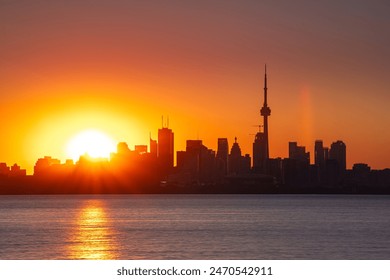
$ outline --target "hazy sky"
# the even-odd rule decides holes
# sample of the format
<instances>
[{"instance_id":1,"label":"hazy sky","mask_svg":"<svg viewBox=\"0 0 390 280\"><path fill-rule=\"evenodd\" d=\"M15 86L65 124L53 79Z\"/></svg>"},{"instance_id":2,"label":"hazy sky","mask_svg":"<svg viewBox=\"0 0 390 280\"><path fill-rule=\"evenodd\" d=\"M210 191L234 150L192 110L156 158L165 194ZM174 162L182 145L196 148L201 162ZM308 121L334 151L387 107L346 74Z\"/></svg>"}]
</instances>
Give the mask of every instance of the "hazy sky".
<instances>
[{"instance_id":1,"label":"hazy sky","mask_svg":"<svg viewBox=\"0 0 390 280\"><path fill-rule=\"evenodd\" d=\"M99 129L118 141L126 141L132 149L135 144L148 144L149 132L156 138L162 115L169 115L170 125L175 134L175 150L184 150L186 139L202 139L208 148L217 149L217 137L227 137L231 146L236 135L243 152L252 154L252 141L261 121L259 111L263 101L264 64L267 63L269 103L272 112L269 119L270 157L287 157L289 140L307 147L313 159L314 140L322 139L327 147L336 140L343 140L347 146L347 167L357 162L364 162L375 168L390 167L390 15L390 1L228 1L186 1L76 0L24 1L0 0L0 113L1 121L0 160L12 164L16 162L29 169L39 157L50 155L65 160L65 144L77 133L88 128Z\"/></svg>"}]
</instances>

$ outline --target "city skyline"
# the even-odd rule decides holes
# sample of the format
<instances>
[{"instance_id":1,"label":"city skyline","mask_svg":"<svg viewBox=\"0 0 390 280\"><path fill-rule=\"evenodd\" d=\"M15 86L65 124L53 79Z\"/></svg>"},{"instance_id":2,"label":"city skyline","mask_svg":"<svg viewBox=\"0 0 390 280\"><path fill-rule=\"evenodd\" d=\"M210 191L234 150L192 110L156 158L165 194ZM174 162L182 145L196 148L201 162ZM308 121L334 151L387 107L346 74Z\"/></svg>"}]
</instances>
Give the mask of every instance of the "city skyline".
<instances>
[{"instance_id":1,"label":"city skyline","mask_svg":"<svg viewBox=\"0 0 390 280\"><path fill-rule=\"evenodd\" d=\"M282 158L278 156L270 159L269 152L268 127L268 118L271 114L271 110L268 105L267 84L267 67L265 64L264 73L264 87L263 104L260 110L262 122L259 126L259 131L254 136L252 154L243 153L235 137L229 154L229 140L225 138L218 138L218 147L216 151L208 148L203 144L203 140L199 139L195 140L191 139L186 139L186 151L174 150L174 133L169 126L169 117L164 121L164 115L161 119L161 128L158 129L157 140L152 139L150 132L149 145L139 144L134 145L134 149L129 148L127 142L119 142L116 146L108 136L97 131L87 130L74 137L67 147L72 158L67 158L64 162L49 155L39 158L34 165L34 175L41 172L42 165L44 170L49 167L60 166L70 167L76 165L82 166L87 162L117 163L119 155L126 155L131 157L121 160L121 165L126 165L135 160L134 155L146 155L159 161L158 169L161 169L162 174L171 174L175 172L191 171L198 170L197 178L201 173L198 169L201 164L200 158L204 156L204 151L211 162L208 166L210 174L217 173L217 178L222 178L229 175L254 174L270 175L277 179L283 172L282 162L291 160L303 163L309 167L311 162L313 167L318 169L316 177L320 180L321 174L326 172L326 165L333 165L329 160L335 162L342 175L347 169L346 145L341 139L331 143L330 148L323 146L323 140L315 140L314 150L312 154L303 146L298 146L297 142L288 141L289 151L288 157ZM25 176L27 172L15 163L9 166L2 161L0 174L13 177ZM361 167L372 169L367 163L357 162L352 164L355 171ZM193 159L199 163L194 165ZM196 158L190 159L194 154Z\"/></svg>"},{"instance_id":2,"label":"city skyline","mask_svg":"<svg viewBox=\"0 0 390 280\"><path fill-rule=\"evenodd\" d=\"M167 168L166 172L176 166L178 153L183 152L174 148L174 133L169 126L169 116L164 120L164 115L161 118L161 128L158 129L157 140L153 139L150 132L149 141L149 146L144 143L134 144L134 149L129 148L127 142L124 141L118 142L116 146L112 139L99 131L91 130L88 129L73 137L68 145L68 150L73 148L76 151L68 151L71 156L67 158L63 159L52 158L52 155L45 155L37 159L33 169L43 159L50 159L51 164L59 164L72 165L86 159L86 158L111 161L113 155L122 150L124 145L126 151L140 153L138 154L146 153L154 155L162 160ZM268 124L268 118L271 114L271 110L268 106L267 98L267 65L265 64L264 74L263 103L259 111L261 120L258 126L259 130L254 136L252 150L250 153L242 152L236 137L234 137L234 142L231 146L231 151L229 154L228 138L224 138L218 137L218 148L209 150L215 153L215 159L218 159L220 150L220 140L226 141L227 148L227 152L226 156L230 157L237 153L239 149L238 162L243 154L249 157L249 167L254 173L269 174L269 163L272 159L269 155ZM331 149L323 147L323 139L316 139L313 151L306 151L306 146L297 146L297 141L288 141L288 156L284 157L279 156L275 156L274 159L280 159L297 158L291 154L292 150L291 145L294 145L303 150L303 158L307 159L308 163L318 166L322 165L317 159L319 151L317 145L320 141L323 155L331 155ZM347 169L345 146L342 140L338 139L333 141L331 146L341 143L344 145L344 155L342 161L343 170ZM31 173L29 168L24 169L15 162L9 166L10 170L14 169L17 173L21 171L28 170L28 174ZM189 142L198 142L203 146L203 140L198 137L196 140L190 139L186 139L187 147ZM361 161L349 163L348 167L357 164L368 164ZM104 142L101 146L99 142ZM235 169L239 170L238 165ZM225 146L221 149L225 150ZM4 162L1 164L8 164Z\"/></svg>"},{"instance_id":3,"label":"city skyline","mask_svg":"<svg viewBox=\"0 0 390 280\"><path fill-rule=\"evenodd\" d=\"M225 138L218 138L218 151L208 148L201 139L186 139L186 150L176 150L176 165L175 163L174 132L169 126L169 117L164 124L164 116L156 140L149 138L149 150L147 145L136 145L132 151L126 142L119 142L115 149L110 137L96 131L86 131L73 138L69 145L72 156L78 155L75 160L67 159L64 164L58 159L47 156L38 159L34 167L33 176L27 176L27 171L16 164L9 167L6 163L0 163L0 182L2 186L1 194L90 193L244 193L386 193L390 179L390 169L376 170L367 164L362 162L354 163L352 169L347 169L347 145L341 140L333 141L329 147L325 147L322 140L316 140L314 147L314 164L311 164L311 157L305 146L299 146L297 141L288 142L289 155L285 158L269 156L268 122L271 112L268 102L267 69L265 64L264 75L264 87L263 104L260 110L262 121L258 131L254 136L252 157L243 153L236 136L229 152L229 140Z\"/></svg>"},{"instance_id":4,"label":"city skyline","mask_svg":"<svg viewBox=\"0 0 390 280\"><path fill-rule=\"evenodd\" d=\"M295 141L307 148L314 164L314 142L321 139L327 145L342 139L347 145L347 168L351 168L353 163L365 162L375 169L390 167L390 132L385 129L390 120L387 107L389 103L389 86L386 74L390 72L388 61L390 39L388 33L390 5L384 2L358 3L350 1L319 3L257 2L213 1L191 3L169 2L163 5L159 2L141 3L130 1L101 1L64 4L58 1L44 2L2 2L0 11L2 31L0 79L0 110L2 137L0 148L0 162L17 163L31 171L36 160L46 155L65 160L67 143L77 134L87 129L94 129L104 132L117 142L127 142L130 147L149 142L150 132L159 126L161 115L169 115L171 122L170 127L175 133L175 151L184 150L186 139L202 139L207 147L217 151L217 138L228 138L230 145L237 136L243 154L252 153L253 138L260 123L259 112L262 103L263 67L267 62L269 95L268 102L272 108L272 116L269 120L269 153L271 158L279 157L286 158L288 154L288 142ZM157 140L157 133L152 133L152 138Z\"/></svg>"}]
</instances>

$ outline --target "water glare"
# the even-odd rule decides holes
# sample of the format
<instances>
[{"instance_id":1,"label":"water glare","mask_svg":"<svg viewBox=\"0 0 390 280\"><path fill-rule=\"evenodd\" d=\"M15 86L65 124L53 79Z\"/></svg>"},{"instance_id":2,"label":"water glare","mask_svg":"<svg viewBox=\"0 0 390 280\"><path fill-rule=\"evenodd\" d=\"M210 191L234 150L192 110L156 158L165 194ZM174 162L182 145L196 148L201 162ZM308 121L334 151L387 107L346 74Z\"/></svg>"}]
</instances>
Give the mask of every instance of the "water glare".
<instances>
[{"instance_id":1,"label":"water glare","mask_svg":"<svg viewBox=\"0 0 390 280\"><path fill-rule=\"evenodd\" d=\"M80 210L76 220L75 231L71 234L70 239L69 253L68 258L71 259L89 259L93 260L110 259L116 259L115 241L115 237L112 231L112 228L105 212L104 202L97 200L87 200L84 205Z\"/></svg>"}]
</instances>

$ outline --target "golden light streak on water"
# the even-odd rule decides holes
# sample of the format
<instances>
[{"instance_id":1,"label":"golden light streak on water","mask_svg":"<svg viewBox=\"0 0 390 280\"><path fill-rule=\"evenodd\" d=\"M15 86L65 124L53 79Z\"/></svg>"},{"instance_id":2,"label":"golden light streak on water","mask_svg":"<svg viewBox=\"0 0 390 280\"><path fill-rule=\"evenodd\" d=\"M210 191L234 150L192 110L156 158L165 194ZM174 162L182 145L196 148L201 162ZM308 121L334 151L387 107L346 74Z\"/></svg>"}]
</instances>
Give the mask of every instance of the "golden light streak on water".
<instances>
[{"instance_id":1,"label":"golden light streak on water","mask_svg":"<svg viewBox=\"0 0 390 280\"><path fill-rule=\"evenodd\" d=\"M115 236L112 230L112 228L105 212L104 203L98 200L88 200L80 210L75 222L76 223L75 230L70 236L70 244L68 252L68 259L86 259L93 260L116 259L116 248Z\"/></svg>"}]
</instances>

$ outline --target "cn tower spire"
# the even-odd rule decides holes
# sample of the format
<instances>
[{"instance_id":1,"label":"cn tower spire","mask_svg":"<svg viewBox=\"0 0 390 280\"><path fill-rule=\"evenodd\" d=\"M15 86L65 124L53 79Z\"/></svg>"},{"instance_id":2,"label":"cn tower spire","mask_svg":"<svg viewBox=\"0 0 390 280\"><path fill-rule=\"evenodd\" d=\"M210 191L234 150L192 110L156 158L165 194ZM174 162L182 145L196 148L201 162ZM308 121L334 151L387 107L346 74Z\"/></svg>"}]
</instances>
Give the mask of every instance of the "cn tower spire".
<instances>
[{"instance_id":1,"label":"cn tower spire","mask_svg":"<svg viewBox=\"0 0 390 280\"><path fill-rule=\"evenodd\" d=\"M264 165L264 169L263 171L266 175L268 172L269 152L268 131L268 118L271 114L271 110L268 106L267 101L267 68L265 63L264 89L264 101L263 106L260 111L260 115L263 117L264 137Z\"/></svg>"},{"instance_id":2,"label":"cn tower spire","mask_svg":"<svg viewBox=\"0 0 390 280\"><path fill-rule=\"evenodd\" d=\"M267 107L267 67L265 63L265 69L264 84L264 106Z\"/></svg>"}]
</instances>

